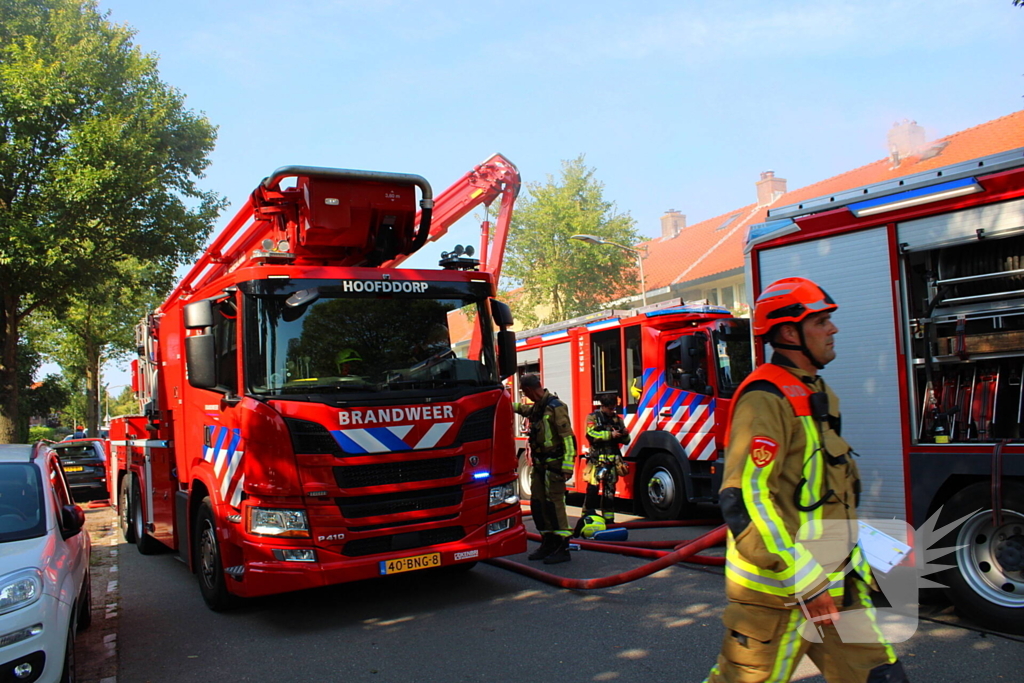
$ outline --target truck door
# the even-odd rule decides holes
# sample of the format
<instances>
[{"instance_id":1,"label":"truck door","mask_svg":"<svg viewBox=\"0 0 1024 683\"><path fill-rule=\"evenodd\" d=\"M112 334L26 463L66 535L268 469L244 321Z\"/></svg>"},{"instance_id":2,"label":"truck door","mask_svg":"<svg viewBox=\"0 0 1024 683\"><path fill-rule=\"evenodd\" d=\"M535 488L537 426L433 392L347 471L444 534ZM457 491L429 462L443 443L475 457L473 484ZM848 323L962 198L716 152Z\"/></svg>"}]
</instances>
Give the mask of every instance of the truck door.
<instances>
[{"instance_id":1,"label":"truck door","mask_svg":"<svg viewBox=\"0 0 1024 683\"><path fill-rule=\"evenodd\" d=\"M657 396L657 428L670 433L679 441L688 458L692 460L712 460L715 454L714 425L715 404L714 389L709 383L709 356L710 338L706 332L698 330L691 333L668 339L664 343L665 368L662 377L664 388Z\"/></svg>"}]
</instances>

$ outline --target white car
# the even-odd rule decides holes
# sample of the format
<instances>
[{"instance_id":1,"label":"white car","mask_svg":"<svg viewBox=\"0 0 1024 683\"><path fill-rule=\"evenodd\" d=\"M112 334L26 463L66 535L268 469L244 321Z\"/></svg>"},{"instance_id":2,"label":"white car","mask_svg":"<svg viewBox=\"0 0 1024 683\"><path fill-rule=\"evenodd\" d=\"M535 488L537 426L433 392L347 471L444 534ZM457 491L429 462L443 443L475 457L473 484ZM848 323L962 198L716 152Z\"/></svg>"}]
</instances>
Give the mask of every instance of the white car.
<instances>
[{"instance_id":1,"label":"white car","mask_svg":"<svg viewBox=\"0 0 1024 683\"><path fill-rule=\"evenodd\" d=\"M0 681L32 683L71 682L75 680L74 646L76 633L91 623L91 598L89 568L91 546L84 513L72 500L59 460L52 449L40 443L35 445L0 445Z\"/></svg>"}]
</instances>

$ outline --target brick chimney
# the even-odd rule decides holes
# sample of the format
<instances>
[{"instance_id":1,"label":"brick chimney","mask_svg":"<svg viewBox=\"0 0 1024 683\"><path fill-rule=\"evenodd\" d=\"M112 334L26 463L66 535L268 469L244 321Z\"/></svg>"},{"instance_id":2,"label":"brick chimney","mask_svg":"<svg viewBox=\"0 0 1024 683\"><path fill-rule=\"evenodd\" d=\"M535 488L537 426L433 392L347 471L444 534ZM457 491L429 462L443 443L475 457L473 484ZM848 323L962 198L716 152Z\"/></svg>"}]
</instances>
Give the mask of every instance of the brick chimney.
<instances>
[{"instance_id":1,"label":"brick chimney","mask_svg":"<svg viewBox=\"0 0 1024 683\"><path fill-rule=\"evenodd\" d=\"M757 198L758 206L766 206L772 203L781 196L787 192L787 180L775 177L774 171L769 170L761 173L760 180L756 182Z\"/></svg>"},{"instance_id":2,"label":"brick chimney","mask_svg":"<svg viewBox=\"0 0 1024 683\"><path fill-rule=\"evenodd\" d=\"M674 209L669 209L661 218L662 239L670 239L678 235L686 226L686 216Z\"/></svg>"},{"instance_id":3,"label":"brick chimney","mask_svg":"<svg viewBox=\"0 0 1024 683\"><path fill-rule=\"evenodd\" d=\"M903 160L910 156L921 153L925 149L927 140L925 130L914 121L905 119L901 122L895 122L887 135L887 142L891 160L894 167L898 167Z\"/></svg>"}]
</instances>

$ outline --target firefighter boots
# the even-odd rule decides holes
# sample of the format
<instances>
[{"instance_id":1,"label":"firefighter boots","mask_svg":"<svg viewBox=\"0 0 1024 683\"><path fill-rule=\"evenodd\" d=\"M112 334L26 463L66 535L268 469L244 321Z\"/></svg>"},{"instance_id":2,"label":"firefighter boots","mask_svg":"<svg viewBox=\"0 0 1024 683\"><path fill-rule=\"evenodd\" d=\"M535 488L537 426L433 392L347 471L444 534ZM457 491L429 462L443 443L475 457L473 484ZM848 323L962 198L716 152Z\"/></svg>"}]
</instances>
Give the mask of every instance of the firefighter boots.
<instances>
[{"instance_id":1,"label":"firefighter boots","mask_svg":"<svg viewBox=\"0 0 1024 683\"><path fill-rule=\"evenodd\" d=\"M571 557L569 546L570 539L566 536L556 536L556 544L553 551L543 560L544 564L555 564L570 561Z\"/></svg>"},{"instance_id":2,"label":"firefighter boots","mask_svg":"<svg viewBox=\"0 0 1024 683\"><path fill-rule=\"evenodd\" d=\"M533 561L545 559L555 551L559 544L559 538L556 534L548 533L543 533L540 547L528 556L528 560Z\"/></svg>"}]
</instances>

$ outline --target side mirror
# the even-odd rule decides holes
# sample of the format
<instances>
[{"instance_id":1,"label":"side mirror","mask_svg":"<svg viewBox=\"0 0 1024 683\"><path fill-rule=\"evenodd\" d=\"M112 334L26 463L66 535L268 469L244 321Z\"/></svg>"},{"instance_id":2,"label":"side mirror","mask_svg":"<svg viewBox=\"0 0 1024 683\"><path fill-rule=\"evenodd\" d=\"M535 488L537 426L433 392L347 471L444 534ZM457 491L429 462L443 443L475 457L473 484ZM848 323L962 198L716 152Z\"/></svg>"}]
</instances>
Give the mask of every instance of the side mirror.
<instances>
[{"instance_id":1,"label":"side mirror","mask_svg":"<svg viewBox=\"0 0 1024 683\"><path fill-rule=\"evenodd\" d=\"M502 330L497 333L497 344L499 373L502 380L506 379L516 373L517 368L516 355L516 344L515 333L509 330Z\"/></svg>"},{"instance_id":2,"label":"side mirror","mask_svg":"<svg viewBox=\"0 0 1024 683\"><path fill-rule=\"evenodd\" d=\"M77 505L64 505L61 509L61 518L62 536L66 539L79 533L85 524L85 512Z\"/></svg>"},{"instance_id":3,"label":"side mirror","mask_svg":"<svg viewBox=\"0 0 1024 683\"><path fill-rule=\"evenodd\" d=\"M682 369L685 374L694 374L697 367L697 360L702 347L695 336L686 336L678 338L677 342L679 346Z\"/></svg>"},{"instance_id":4,"label":"side mirror","mask_svg":"<svg viewBox=\"0 0 1024 683\"><path fill-rule=\"evenodd\" d=\"M186 373L190 385L197 388L210 389L215 389L217 385L215 362L214 338L212 334L203 334L201 335L187 337L185 341L186 361Z\"/></svg>"},{"instance_id":5,"label":"side mirror","mask_svg":"<svg viewBox=\"0 0 1024 683\"><path fill-rule=\"evenodd\" d=\"M508 327L513 324L513 317L510 309L508 305L495 299L491 299L491 313L496 325L502 328Z\"/></svg>"},{"instance_id":6,"label":"side mirror","mask_svg":"<svg viewBox=\"0 0 1024 683\"><path fill-rule=\"evenodd\" d=\"M209 327L213 325L213 317L212 304L210 300L200 300L187 305L183 308L184 326L188 329L197 329Z\"/></svg>"}]
</instances>

